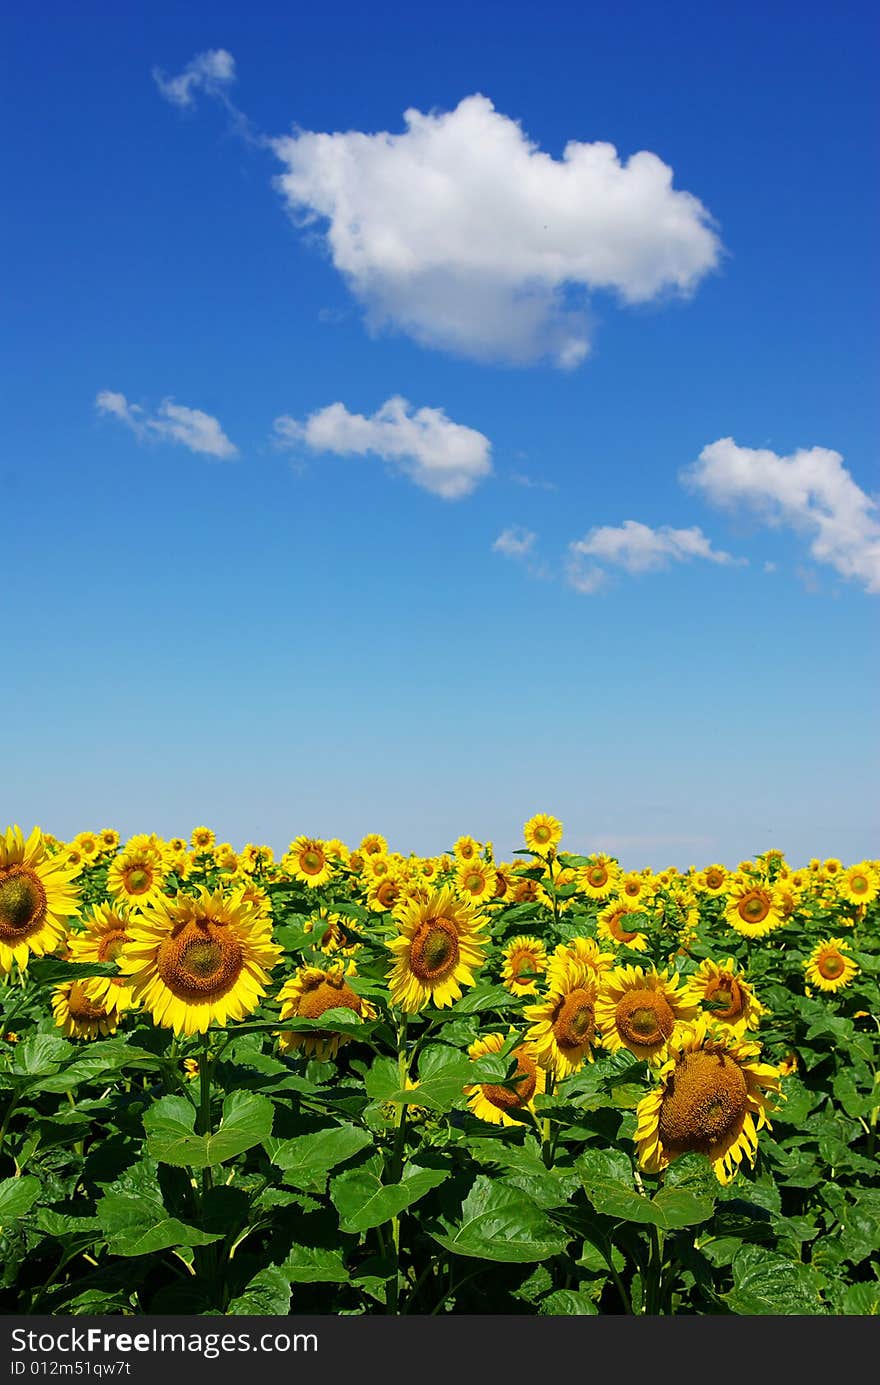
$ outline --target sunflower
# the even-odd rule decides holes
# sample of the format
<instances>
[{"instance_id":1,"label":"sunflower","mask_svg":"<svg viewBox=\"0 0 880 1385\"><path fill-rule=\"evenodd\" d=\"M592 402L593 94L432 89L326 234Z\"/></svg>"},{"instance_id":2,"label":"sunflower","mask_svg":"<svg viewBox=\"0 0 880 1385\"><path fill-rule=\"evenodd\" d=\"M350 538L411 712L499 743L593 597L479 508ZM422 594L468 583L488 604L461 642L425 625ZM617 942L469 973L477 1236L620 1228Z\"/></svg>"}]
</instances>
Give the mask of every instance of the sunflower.
<instances>
[{"instance_id":1,"label":"sunflower","mask_svg":"<svg viewBox=\"0 0 880 1385\"><path fill-rule=\"evenodd\" d=\"M205 826L199 826L193 830L190 840L193 851L197 853L202 853L212 850L216 840L215 833L209 828Z\"/></svg>"},{"instance_id":2,"label":"sunflower","mask_svg":"<svg viewBox=\"0 0 880 1385\"><path fill-rule=\"evenodd\" d=\"M563 824L553 816L539 812L526 822L523 829L525 842L528 849L537 854L549 854L554 852L563 835Z\"/></svg>"},{"instance_id":3,"label":"sunflower","mask_svg":"<svg viewBox=\"0 0 880 1385\"><path fill-rule=\"evenodd\" d=\"M561 971L546 995L539 1003L524 1007L524 1018L531 1024L525 1036L527 1041L533 1043L538 1063L561 1079L578 1070L585 1061L594 1062L593 1047L596 1042L595 1009L597 982L594 976L575 965L569 972Z\"/></svg>"},{"instance_id":4,"label":"sunflower","mask_svg":"<svg viewBox=\"0 0 880 1385\"><path fill-rule=\"evenodd\" d=\"M575 937L557 945L548 964L547 973L547 984L552 988L567 974L574 970L586 978L600 980L604 974L614 966L615 958L614 953L604 952L593 938Z\"/></svg>"},{"instance_id":5,"label":"sunflower","mask_svg":"<svg viewBox=\"0 0 880 1385\"><path fill-rule=\"evenodd\" d=\"M538 881L522 874L522 871L528 867L515 867L510 885L510 895L515 903L527 903L536 902L539 897L539 886Z\"/></svg>"},{"instance_id":6,"label":"sunflower","mask_svg":"<svg viewBox=\"0 0 880 1385\"><path fill-rule=\"evenodd\" d=\"M100 856L102 849L98 834L93 832L85 831L78 834L74 840L74 844L80 851L85 861L90 863Z\"/></svg>"},{"instance_id":7,"label":"sunflower","mask_svg":"<svg viewBox=\"0 0 880 1385\"><path fill-rule=\"evenodd\" d=\"M508 991L516 996L536 992L538 978L546 969L546 952L543 942L531 936L522 935L514 938L503 949L502 956L504 960L501 975L502 983Z\"/></svg>"},{"instance_id":8,"label":"sunflower","mask_svg":"<svg viewBox=\"0 0 880 1385\"><path fill-rule=\"evenodd\" d=\"M618 891L620 899L631 905L639 902L643 904L647 902L653 894L652 882L639 872L631 871L623 874L618 884Z\"/></svg>"},{"instance_id":9,"label":"sunflower","mask_svg":"<svg viewBox=\"0 0 880 1385\"><path fill-rule=\"evenodd\" d=\"M204 1033L213 1021L223 1025L230 1019L242 1019L255 1009L269 982L268 971L277 963L282 949L272 942L270 923L238 894L226 897L220 889L212 893L202 886L197 896L180 895L159 901L128 923L128 937L117 960L121 971L130 976L134 1002L149 1009L155 1022L185 1034Z\"/></svg>"},{"instance_id":10,"label":"sunflower","mask_svg":"<svg viewBox=\"0 0 880 1385\"><path fill-rule=\"evenodd\" d=\"M481 849L480 843L470 836L465 835L457 838L453 849L456 862L471 862L479 858Z\"/></svg>"},{"instance_id":11,"label":"sunflower","mask_svg":"<svg viewBox=\"0 0 880 1385\"><path fill-rule=\"evenodd\" d=\"M770 1124L767 1115L771 1097L779 1090L779 1068L760 1062L760 1045L739 1039L711 1025L703 1016L674 1033L669 1042L669 1058L658 1072L658 1086L638 1104L635 1138L641 1167L650 1172L659 1172L681 1155L694 1152L708 1155L719 1183L730 1183L744 1157L754 1163L759 1129Z\"/></svg>"},{"instance_id":12,"label":"sunflower","mask_svg":"<svg viewBox=\"0 0 880 1385\"><path fill-rule=\"evenodd\" d=\"M804 969L807 980L813 985L826 992L835 992L848 985L858 972L859 967L846 951L846 942L840 938L830 938L820 941L807 958Z\"/></svg>"},{"instance_id":13,"label":"sunflower","mask_svg":"<svg viewBox=\"0 0 880 1385\"><path fill-rule=\"evenodd\" d=\"M107 1007L92 989L89 981L74 980L63 984L53 990L52 1007L56 1026L60 1027L66 1037L73 1038L93 1039L114 1033L118 1025L118 1013Z\"/></svg>"},{"instance_id":14,"label":"sunflower","mask_svg":"<svg viewBox=\"0 0 880 1385\"><path fill-rule=\"evenodd\" d=\"M714 897L722 895L725 891L728 875L726 868L722 864L712 863L696 875L696 884L699 891Z\"/></svg>"},{"instance_id":15,"label":"sunflower","mask_svg":"<svg viewBox=\"0 0 880 1385\"><path fill-rule=\"evenodd\" d=\"M838 878L836 883L839 896L848 902L857 905L872 903L880 892L880 880L868 862L864 861L845 869Z\"/></svg>"},{"instance_id":16,"label":"sunflower","mask_svg":"<svg viewBox=\"0 0 880 1385\"><path fill-rule=\"evenodd\" d=\"M323 967L303 966L284 984L277 998L281 1003L280 1020L298 1019L317 1019L328 1010L340 1008L350 1010L363 1019L375 1018L375 1009L365 998L357 994L348 983L357 974L353 961ZM322 1060L334 1057L341 1046L348 1041L349 1036L320 1030L306 1032L284 1031L279 1034L279 1045L284 1052L302 1048L306 1054Z\"/></svg>"},{"instance_id":17,"label":"sunflower","mask_svg":"<svg viewBox=\"0 0 880 1385\"><path fill-rule=\"evenodd\" d=\"M392 870L386 875L377 877L370 881L367 890L367 907L374 912L384 912L391 911L401 898L405 887L405 881L403 875L398 871Z\"/></svg>"},{"instance_id":18,"label":"sunflower","mask_svg":"<svg viewBox=\"0 0 880 1385\"><path fill-rule=\"evenodd\" d=\"M40 830L35 827L26 842L18 826L14 826L0 833L0 973L10 973L14 961L22 969L26 967L31 954L41 956L58 948L65 937L67 921L78 913L78 892L72 882L78 872L75 867L68 866L63 856L51 856L47 853Z\"/></svg>"},{"instance_id":19,"label":"sunflower","mask_svg":"<svg viewBox=\"0 0 880 1385\"><path fill-rule=\"evenodd\" d=\"M115 901L132 909L143 910L163 900L164 866L158 864L150 850L127 851L115 859L109 867L107 879L107 891Z\"/></svg>"},{"instance_id":20,"label":"sunflower","mask_svg":"<svg viewBox=\"0 0 880 1385\"><path fill-rule=\"evenodd\" d=\"M334 870L328 858L321 840L298 836L291 844L283 859L283 864L293 878L303 883L309 888L316 888L324 884L332 877Z\"/></svg>"},{"instance_id":21,"label":"sunflower","mask_svg":"<svg viewBox=\"0 0 880 1385\"><path fill-rule=\"evenodd\" d=\"M625 1047L638 1058L652 1062L661 1060L677 1023L694 1018L697 1012L697 1003L689 1001L679 986L679 979L665 972L645 971L640 967L621 966L603 977L595 1008L597 1026L601 1032L603 1046L614 1053Z\"/></svg>"},{"instance_id":22,"label":"sunflower","mask_svg":"<svg viewBox=\"0 0 880 1385\"><path fill-rule=\"evenodd\" d=\"M385 838L379 833L369 833L363 837L359 846L359 851L363 856L380 855L386 855L388 851L388 844Z\"/></svg>"},{"instance_id":23,"label":"sunflower","mask_svg":"<svg viewBox=\"0 0 880 1385\"><path fill-rule=\"evenodd\" d=\"M506 1126L521 1124L525 1116L534 1114L534 1098L546 1090L546 1072L538 1065L533 1044L525 1042L515 1047L510 1055L510 1062L516 1061L516 1069L508 1084L481 1083L463 1088L470 1110L479 1118L490 1123ZM496 1032L483 1036L469 1046L469 1056L473 1059L500 1052L508 1041L504 1035Z\"/></svg>"},{"instance_id":24,"label":"sunflower","mask_svg":"<svg viewBox=\"0 0 880 1385\"><path fill-rule=\"evenodd\" d=\"M620 872L616 860L602 853L591 855L588 865L579 870L577 878L580 889L589 899L604 900L617 891Z\"/></svg>"},{"instance_id":25,"label":"sunflower","mask_svg":"<svg viewBox=\"0 0 880 1385\"><path fill-rule=\"evenodd\" d=\"M361 945L350 937L348 929L354 926L354 921L339 914L322 908L317 910L315 914L303 924L303 932L316 935L313 945L317 947L324 953L329 955L339 952L346 954L353 952Z\"/></svg>"},{"instance_id":26,"label":"sunflower","mask_svg":"<svg viewBox=\"0 0 880 1385\"><path fill-rule=\"evenodd\" d=\"M128 937L129 917L123 906L93 905L91 914L85 921L85 929L68 937L69 960L73 962L116 962ZM88 994L108 1012L117 1010L121 1013L132 1006L132 991L123 976L88 978Z\"/></svg>"},{"instance_id":27,"label":"sunflower","mask_svg":"<svg viewBox=\"0 0 880 1385\"><path fill-rule=\"evenodd\" d=\"M103 828L98 834L102 852L109 854L113 854L117 850L119 843L119 833L115 829Z\"/></svg>"},{"instance_id":28,"label":"sunflower","mask_svg":"<svg viewBox=\"0 0 880 1385\"><path fill-rule=\"evenodd\" d=\"M725 915L728 924L743 936L754 938L762 937L782 925L784 921L780 901L773 887L755 878L748 878L741 873L735 876L729 889Z\"/></svg>"},{"instance_id":29,"label":"sunflower","mask_svg":"<svg viewBox=\"0 0 880 1385\"><path fill-rule=\"evenodd\" d=\"M274 853L271 847L264 845L258 845L249 842L243 849L239 856L239 868L248 874L257 874L274 863Z\"/></svg>"},{"instance_id":30,"label":"sunflower","mask_svg":"<svg viewBox=\"0 0 880 1385\"><path fill-rule=\"evenodd\" d=\"M397 957L388 978L393 1003L399 1005L408 1013L418 1012L430 1002L440 1007L450 1005L460 998L463 986L474 985L474 970L483 964L486 943L481 934L486 922L474 902L462 900L452 886L443 886L426 898L407 899L394 910L394 917L401 931L388 945Z\"/></svg>"},{"instance_id":31,"label":"sunflower","mask_svg":"<svg viewBox=\"0 0 880 1385\"><path fill-rule=\"evenodd\" d=\"M686 983L684 993L688 1001L702 1005L717 1027L727 1029L739 1035L756 1027L762 1016L768 1013L767 1009L757 1000L751 987L737 971L737 963L732 957L720 963L706 958Z\"/></svg>"},{"instance_id":32,"label":"sunflower","mask_svg":"<svg viewBox=\"0 0 880 1385\"><path fill-rule=\"evenodd\" d=\"M635 924L636 920L643 924L645 920L643 911L638 907L625 902L619 897L611 900L599 913L597 919L597 936L616 946L623 945L635 951L642 952L648 948L648 940L641 928L629 927L629 923Z\"/></svg>"},{"instance_id":33,"label":"sunflower","mask_svg":"<svg viewBox=\"0 0 880 1385\"><path fill-rule=\"evenodd\" d=\"M462 896L480 902L495 898L496 872L492 866L479 857L470 861L462 860L457 865L455 881L458 889Z\"/></svg>"}]
</instances>

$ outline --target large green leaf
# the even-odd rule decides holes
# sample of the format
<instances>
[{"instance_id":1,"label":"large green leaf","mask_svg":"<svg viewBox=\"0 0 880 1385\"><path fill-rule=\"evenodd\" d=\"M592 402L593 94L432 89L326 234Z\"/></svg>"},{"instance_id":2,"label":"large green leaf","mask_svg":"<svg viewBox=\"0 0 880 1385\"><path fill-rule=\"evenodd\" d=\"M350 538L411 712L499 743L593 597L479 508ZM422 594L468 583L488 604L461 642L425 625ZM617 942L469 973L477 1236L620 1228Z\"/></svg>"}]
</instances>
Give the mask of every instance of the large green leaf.
<instances>
[{"instance_id":1,"label":"large green leaf","mask_svg":"<svg viewBox=\"0 0 880 1385\"><path fill-rule=\"evenodd\" d=\"M491 1177L481 1175L475 1181L462 1206L460 1218L454 1224L443 1218L437 1225L425 1228L435 1241L455 1254L482 1259L511 1263L531 1263L563 1253L571 1235L557 1225L519 1189L503 1185Z\"/></svg>"},{"instance_id":2,"label":"large green leaf","mask_svg":"<svg viewBox=\"0 0 880 1385\"><path fill-rule=\"evenodd\" d=\"M734 1288L723 1297L734 1313L745 1315L818 1315L828 1312L821 1298L822 1280L810 1266L787 1260L782 1256L758 1246L748 1245L739 1250L733 1261Z\"/></svg>"},{"instance_id":3,"label":"large green leaf","mask_svg":"<svg viewBox=\"0 0 880 1385\"><path fill-rule=\"evenodd\" d=\"M291 1295L290 1282L283 1271L273 1266L269 1266L260 1270L250 1281L243 1292L231 1301L226 1310L227 1314L249 1316L283 1316L289 1313Z\"/></svg>"},{"instance_id":4,"label":"large green leaf","mask_svg":"<svg viewBox=\"0 0 880 1385\"><path fill-rule=\"evenodd\" d=\"M19 1177L6 1178L0 1181L0 1225L7 1225L27 1213L40 1195L41 1187L40 1180L32 1174Z\"/></svg>"},{"instance_id":5,"label":"large green leaf","mask_svg":"<svg viewBox=\"0 0 880 1385\"><path fill-rule=\"evenodd\" d=\"M228 1095L223 1104L221 1123L215 1133L194 1134L195 1108L185 1097L168 1096L159 1100L144 1114L144 1125L147 1132L147 1153L159 1161L173 1165L203 1168L219 1164L259 1144L271 1135L274 1109L270 1099L251 1092L238 1091Z\"/></svg>"},{"instance_id":6,"label":"large green leaf","mask_svg":"<svg viewBox=\"0 0 880 1385\"><path fill-rule=\"evenodd\" d=\"M30 1080L46 1077L56 1072L63 1062L75 1054L74 1046L61 1036L49 1034L31 1034L16 1047L12 1059L10 1070L14 1077Z\"/></svg>"},{"instance_id":7,"label":"large green leaf","mask_svg":"<svg viewBox=\"0 0 880 1385\"><path fill-rule=\"evenodd\" d=\"M290 1248L288 1256L280 1269L290 1283L310 1283L314 1282L343 1283L348 1282L349 1274L338 1251L317 1247L310 1247L294 1244Z\"/></svg>"},{"instance_id":8,"label":"large green leaf","mask_svg":"<svg viewBox=\"0 0 880 1385\"><path fill-rule=\"evenodd\" d=\"M284 1171L284 1183L299 1188L324 1188L328 1172L372 1143L373 1139L371 1134L350 1124L344 1124L277 1143L272 1154L272 1162Z\"/></svg>"},{"instance_id":9,"label":"large green leaf","mask_svg":"<svg viewBox=\"0 0 880 1385\"><path fill-rule=\"evenodd\" d=\"M331 1181L330 1196L340 1215L340 1227L344 1232L359 1233L389 1221L448 1178L448 1170L428 1168L412 1162L407 1165L399 1182L392 1184L382 1184L383 1160L377 1156L358 1168L347 1171Z\"/></svg>"},{"instance_id":10,"label":"large green leaf","mask_svg":"<svg viewBox=\"0 0 880 1385\"><path fill-rule=\"evenodd\" d=\"M671 1230L700 1223L709 1219L714 1211L714 1199L684 1187L670 1187L661 1189L654 1197L648 1197L637 1191L621 1177L610 1177L598 1171L595 1161L588 1161L583 1157L576 1163L587 1197L597 1211L616 1220L653 1225L664 1230Z\"/></svg>"},{"instance_id":11,"label":"large green leaf","mask_svg":"<svg viewBox=\"0 0 880 1385\"><path fill-rule=\"evenodd\" d=\"M222 1232L211 1234L169 1215L153 1163L145 1161L128 1169L104 1194L96 1206L97 1222L111 1252L126 1257L148 1254L172 1247L202 1245L222 1239Z\"/></svg>"}]
</instances>

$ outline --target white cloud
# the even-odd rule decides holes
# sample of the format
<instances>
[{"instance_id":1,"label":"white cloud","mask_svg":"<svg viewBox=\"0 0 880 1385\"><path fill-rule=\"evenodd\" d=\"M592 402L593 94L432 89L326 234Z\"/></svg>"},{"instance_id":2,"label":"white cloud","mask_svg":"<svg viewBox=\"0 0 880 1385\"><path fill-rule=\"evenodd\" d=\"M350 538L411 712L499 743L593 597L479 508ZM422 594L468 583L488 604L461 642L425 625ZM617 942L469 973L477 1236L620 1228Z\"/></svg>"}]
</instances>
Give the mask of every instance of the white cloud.
<instances>
[{"instance_id":1,"label":"white cloud","mask_svg":"<svg viewBox=\"0 0 880 1385\"><path fill-rule=\"evenodd\" d=\"M226 435L216 418L200 410L177 404L171 399L164 400L154 414L150 415L139 405L130 404L123 394L102 390L96 397L96 406L99 412L115 417L125 424L143 441L154 439L178 442L194 452L224 459L234 458L239 451Z\"/></svg>"},{"instance_id":2,"label":"white cloud","mask_svg":"<svg viewBox=\"0 0 880 1385\"><path fill-rule=\"evenodd\" d=\"M210 96L221 96L226 88L236 81L234 57L222 48L199 53L177 77L169 77L160 69L154 68L152 74L161 94L170 102L181 107L189 107L195 104L194 93L201 91Z\"/></svg>"},{"instance_id":3,"label":"white cloud","mask_svg":"<svg viewBox=\"0 0 880 1385\"><path fill-rule=\"evenodd\" d=\"M742 561L723 551L715 549L699 528L677 529L666 526L655 529L634 520L627 520L620 526L603 526L592 529L584 538L569 545L568 583L582 593L591 594L603 585L607 575L601 564L619 567L633 575L667 567L671 563L699 558L721 565L731 565ZM593 560L585 566L584 559Z\"/></svg>"},{"instance_id":4,"label":"white cloud","mask_svg":"<svg viewBox=\"0 0 880 1385\"><path fill-rule=\"evenodd\" d=\"M511 526L504 530L495 540L492 545L492 550L498 552L507 557L522 559L528 557L533 551L537 536L534 532L519 526Z\"/></svg>"},{"instance_id":5,"label":"white cloud","mask_svg":"<svg viewBox=\"0 0 880 1385\"><path fill-rule=\"evenodd\" d=\"M479 482L491 474L491 442L479 431L449 420L443 409L424 407L414 410L406 399L394 395L369 417L349 412L344 404L337 402L313 413L302 424L286 415L277 419L274 426L278 440L287 444L302 442L313 451L343 455L376 455L392 465L419 486L445 499L459 499L471 493Z\"/></svg>"},{"instance_id":6,"label":"white cloud","mask_svg":"<svg viewBox=\"0 0 880 1385\"><path fill-rule=\"evenodd\" d=\"M642 303L670 291L685 295L717 264L722 249L708 212L695 196L672 187L673 170L655 154L640 150L623 163L613 144L568 142L559 160L540 150L515 121L497 111L486 97L475 93L449 112L405 111L405 133L297 132L270 142L286 171L275 180L298 224L326 222L327 245L334 264L366 309L371 325L393 324L421 343L475 358L527 362L547 356L562 367L578 366L590 348L585 302L588 291L609 290L628 303Z\"/></svg>"},{"instance_id":7,"label":"white cloud","mask_svg":"<svg viewBox=\"0 0 880 1385\"><path fill-rule=\"evenodd\" d=\"M740 447L729 436L704 447L697 461L681 474L685 483L699 490L709 501L720 506L749 505L770 527L787 526L811 536L810 553L816 561L828 564L845 577L860 581L868 592L880 592L880 520L877 503L857 485L838 452L820 447L798 450L786 457L769 450Z\"/></svg>"}]
</instances>

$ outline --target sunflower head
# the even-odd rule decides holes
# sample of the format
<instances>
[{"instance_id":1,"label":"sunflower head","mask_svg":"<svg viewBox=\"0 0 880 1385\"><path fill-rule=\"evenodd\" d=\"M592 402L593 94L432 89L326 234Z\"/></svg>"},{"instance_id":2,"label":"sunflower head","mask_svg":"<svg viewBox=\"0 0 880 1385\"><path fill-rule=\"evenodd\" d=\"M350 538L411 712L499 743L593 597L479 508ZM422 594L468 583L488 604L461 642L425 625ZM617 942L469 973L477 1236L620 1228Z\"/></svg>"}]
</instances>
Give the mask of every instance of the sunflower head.
<instances>
[{"instance_id":1,"label":"sunflower head","mask_svg":"<svg viewBox=\"0 0 880 1385\"><path fill-rule=\"evenodd\" d=\"M595 1008L598 985L595 976L574 965L570 970L560 969L548 992L538 1003L525 1007L524 1017L531 1023L525 1038L532 1043L540 1065L560 1078L575 1072L586 1062L594 1061L593 1049L596 1042L596 1025Z\"/></svg>"},{"instance_id":2,"label":"sunflower head","mask_svg":"<svg viewBox=\"0 0 880 1385\"><path fill-rule=\"evenodd\" d=\"M68 921L78 913L78 892L73 883L78 873L76 867L69 865L62 854L49 855L41 833L36 827L26 841L17 826L0 833L0 974L9 973L14 963L25 969L31 955L40 956L58 949L64 940Z\"/></svg>"},{"instance_id":3,"label":"sunflower head","mask_svg":"<svg viewBox=\"0 0 880 1385\"><path fill-rule=\"evenodd\" d=\"M347 1009L363 1019L375 1017L375 1008L353 989L349 982L356 974L355 964L351 960L322 967L304 966L283 986L277 997L281 1005L280 1019L287 1020L293 1018L315 1020L331 1009ZM334 1057L349 1036L322 1030L306 1031L281 1031L278 1044L284 1052L301 1049L307 1054L322 1060Z\"/></svg>"},{"instance_id":4,"label":"sunflower head","mask_svg":"<svg viewBox=\"0 0 880 1385\"><path fill-rule=\"evenodd\" d=\"M716 1026L741 1034L756 1027L762 1016L768 1013L765 1007L757 1000L751 987L739 971L734 958L729 958L720 964L710 959L704 960L686 984L684 993L688 1001L700 1005Z\"/></svg>"},{"instance_id":5,"label":"sunflower head","mask_svg":"<svg viewBox=\"0 0 880 1385\"><path fill-rule=\"evenodd\" d=\"M393 912L400 932L388 944L396 959L388 977L393 1002L409 1013L418 1012L430 1002L443 1008L461 997L462 987L474 984L474 971L482 965L485 954L485 941L482 934L486 922L473 900L465 900L450 886L444 886L425 897L420 895L403 901Z\"/></svg>"},{"instance_id":6,"label":"sunflower head","mask_svg":"<svg viewBox=\"0 0 880 1385\"><path fill-rule=\"evenodd\" d=\"M495 898L496 873L492 865L478 856L469 860L461 860L457 863L455 880L459 892L463 897L482 902Z\"/></svg>"},{"instance_id":7,"label":"sunflower head","mask_svg":"<svg viewBox=\"0 0 880 1385\"><path fill-rule=\"evenodd\" d=\"M118 1020L114 1011L105 1007L101 998L95 994L91 981L74 980L57 987L53 993L52 1006L56 1024L68 1038L93 1039L116 1032Z\"/></svg>"},{"instance_id":8,"label":"sunflower head","mask_svg":"<svg viewBox=\"0 0 880 1385\"><path fill-rule=\"evenodd\" d=\"M625 1048L639 1058L655 1063L662 1060L677 1023L695 1017L697 1005L688 1000L680 988L678 978L665 972L645 971L640 967L622 966L604 975L596 1004L596 1020L602 1034L602 1044L612 1052Z\"/></svg>"},{"instance_id":9,"label":"sunflower head","mask_svg":"<svg viewBox=\"0 0 880 1385\"><path fill-rule=\"evenodd\" d=\"M615 956L610 952L604 952L593 938L578 936L557 945L547 967L547 983L552 988L558 983L570 977L573 972L579 973L586 979L597 981L614 966Z\"/></svg>"},{"instance_id":10,"label":"sunflower head","mask_svg":"<svg viewBox=\"0 0 880 1385\"><path fill-rule=\"evenodd\" d=\"M859 967L852 957L847 953L845 940L840 938L829 938L820 941L807 958L804 969L807 980L821 990L832 993L846 987L858 973Z\"/></svg>"},{"instance_id":11,"label":"sunflower head","mask_svg":"<svg viewBox=\"0 0 880 1385\"><path fill-rule=\"evenodd\" d=\"M534 853L545 857L554 854L563 834L563 825L557 818L545 813L538 813L526 822L523 830L526 847Z\"/></svg>"},{"instance_id":12,"label":"sunflower head","mask_svg":"<svg viewBox=\"0 0 880 1385\"><path fill-rule=\"evenodd\" d=\"M620 875L619 867L615 859L602 853L597 853L588 858L588 863L579 870L577 878L581 892L590 899L603 900L617 892Z\"/></svg>"},{"instance_id":13,"label":"sunflower head","mask_svg":"<svg viewBox=\"0 0 880 1385\"><path fill-rule=\"evenodd\" d=\"M866 861L849 867L837 876L836 883L839 896L848 902L858 906L873 902L880 893L880 879L870 863Z\"/></svg>"},{"instance_id":14,"label":"sunflower head","mask_svg":"<svg viewBox=\"0 0 880 1385\"><path fill-rule=\"evenodd\" d=\"M510 1080L506 1082L484 1083L466 1086L464 1090L470 1110L478 1117L493 1124L508 1126L520 1124L534 1113L534 1098L544 1092L546 1085L546 1072L539 1066L533 1044L524 1041L512 1049L510 1063L516 1065ZM491 1033L476 1040L469 1048L469 1056L473 1059L501 1052L510 1037L499 1033Z\"/></svg>"},{"instance_id":15,"label":"sunflower head","mask_svg":"<svg viewBox=\"0 0 880 1385\"><path fill-rule=\"evenodd\" d=\"M631 903L621 895L612 899L599 913L597 919L597 936L615 947L625 946L634 951L643 952L648 948L648 940L643 930L645 922L644 903Z\"/></svg>"},{"instance_id":16,"label":"sunflower head","mask_svg":"<svg viewBox=\"0 0 880 1385\"><path fill-rule=\"evenodd\" d=\"M113 963L118 961L129 935L130 917L124 906L95 904L86 919L84 928L68 936L67 942L69 959L74 962L90 962ZM89 994L109 1012L122 1012L132 1007L132 993L125 976L89 977Z\"/></svg>"},{"instance_id":17,"label":"sunflower head","mask_svg":"<svg viewBox=\"0 0 880 1385\"><path fill-rule=\"evenodd\" d=\"M780 926L784 921L780 902L777 892L769 882L741 871L729 885L725 916L728 924L743 936L753 938L762 937Z\"/></svg>"},{"instance_id":18,"label":"sunflower head","mask_svg":"<svg viewBox=\"0 0 880 1385\"><path fill-rule=\"evenodd\" d=\"M309 888L317 888L325 884L334 875L334 867L326 850L325 844L322 840L300 836L293 841L281 862L292 877Z\"/></svg>"},{"instance_id":19,"label":"sunflower head","mask_svg":"<svg viewBox=\"0 0 880 1385\"><path fill-rule=\"evenodd\" d=\"M694 1152L707 1155L718 1179L723 1185L731 1181L744 1157L753 1163L757 1148L757 1132L768 1123L767 1113L773 1096L779 1089L779 1069L761 1062L759 1045L736 1039L729 1031L720 1031L702 1017L684 1026L670 1039L668 1060L660 1070L657 1087L638 1106L635 1138L642 1168L657 1173L681 1155Z\"/></svg>"},{"instance_id":20,"label":"sunflower head","mask_svg":"<svg viewBox=\"0 0 880 1385\"><path fill-rule=\"evenodd\" d=\"M501 975L502 983L508 991L515 995L534 993L537 988L538 979L546 969L546 952L543 942L531 936L523 935L513 938L503 949L502 955L504 960Z\"/></svg>"}]
</instances>

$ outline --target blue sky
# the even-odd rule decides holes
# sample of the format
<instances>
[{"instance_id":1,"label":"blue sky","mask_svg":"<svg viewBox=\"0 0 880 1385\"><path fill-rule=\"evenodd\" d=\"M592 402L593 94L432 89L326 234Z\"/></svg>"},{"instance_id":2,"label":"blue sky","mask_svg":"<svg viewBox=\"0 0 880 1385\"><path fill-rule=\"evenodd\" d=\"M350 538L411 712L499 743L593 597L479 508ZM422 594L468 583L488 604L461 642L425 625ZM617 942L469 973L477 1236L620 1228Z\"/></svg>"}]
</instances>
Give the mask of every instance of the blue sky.
<instances>
[{"instance_id":1,"label":"blue sky","mask_svg":"<svg viewBox=\"0 0 880 1385\"><path fill-rule=\"evenodd\" d=\"M530 5L449 3L432 16L408 5L328 3L317 12L260 3L42 6L39 31L26 8L6 19L7 189L2 478L4 591L14 633L3 673L6 725L0 818L70 836L85 826L184 833L203 820L232 843L383 831L399 850L440 851L468 831L507 855L533 811L556 812L571 850L611 849L628 865L728 861L777 845L793 858L876 855L878 562L876 185L871 56L877 36L869 5Z\"/></svg>"}]
</instances>

